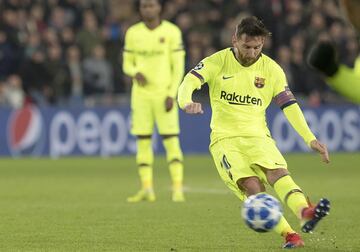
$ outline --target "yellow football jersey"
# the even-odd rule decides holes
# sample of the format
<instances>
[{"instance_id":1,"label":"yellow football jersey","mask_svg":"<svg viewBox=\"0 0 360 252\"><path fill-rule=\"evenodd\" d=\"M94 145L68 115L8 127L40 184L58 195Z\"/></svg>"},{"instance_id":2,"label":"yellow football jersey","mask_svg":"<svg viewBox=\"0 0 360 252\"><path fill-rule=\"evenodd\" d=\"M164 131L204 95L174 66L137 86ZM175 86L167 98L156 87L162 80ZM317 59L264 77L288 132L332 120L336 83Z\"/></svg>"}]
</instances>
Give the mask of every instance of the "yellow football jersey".
<instances>
[{"instance_id":1,"label":"yellow football jersey","mask_svg":"<svg viewBox=\"0 0 360 252\"><path fill-rule=\"evenodd\" d=\"M135 79L133 82L133 92L142 93L145 95L154 94L154 92L167 92L170 97L176 97L177 89L184 75L184 57L185 55L183 47L181 31L177 26L167 21L163 20L159 26L152 30L147 27L144 22L140 22L130 27L126 32L125 39L123 69L126 74L132 77L138 72L142 73L147 80L146 86L139 86Z\"/></svg>"},{"instance_id":2,"label":"yellow football jersey","mask_svg":"<svg viewBox=\"0 0 360 252\"><path fill-rule=\"evenodd\" d=\"M270 132L267 126L265 112L270 103L274 99L281 108L288 106L296 102L295 98L287 86L287 82L285 74L281 67L274 61L263 53L258 60L252 65L248 67L242 66L236 59L232 48L227 48L216 53L206 58L202 61L192 70L187 75L193 75L201 80L201 84L208 83L209 87L209 93L212 110L211 129L212 129L211 138L212 144L219 139L236 136L270 136Z\"/></svg>"}]
</instances>

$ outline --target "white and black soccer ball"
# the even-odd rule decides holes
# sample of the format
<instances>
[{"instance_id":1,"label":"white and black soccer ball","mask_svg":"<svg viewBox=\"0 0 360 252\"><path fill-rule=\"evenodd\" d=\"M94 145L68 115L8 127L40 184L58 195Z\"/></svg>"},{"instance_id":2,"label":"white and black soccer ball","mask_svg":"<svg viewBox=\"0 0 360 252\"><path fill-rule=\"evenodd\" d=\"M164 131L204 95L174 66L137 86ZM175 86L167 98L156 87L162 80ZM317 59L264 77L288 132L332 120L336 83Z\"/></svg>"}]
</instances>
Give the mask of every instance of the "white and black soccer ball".
<instances>
[{"instance_id":1,"label":"white and black soccer ball","mask_svg":"<svg viewBox=\"0 0 360 252\"><path fill-rule=\"evenodd\" d=\"M278 224L283 213L281 205L279 201L275 198L269 194L261 193L262 194L253 195L247 198L247 199L244 203L242 210L242 217L247 225L252 229L258 232L267 232L271 230Z\"/></svg>"}]
</instances>

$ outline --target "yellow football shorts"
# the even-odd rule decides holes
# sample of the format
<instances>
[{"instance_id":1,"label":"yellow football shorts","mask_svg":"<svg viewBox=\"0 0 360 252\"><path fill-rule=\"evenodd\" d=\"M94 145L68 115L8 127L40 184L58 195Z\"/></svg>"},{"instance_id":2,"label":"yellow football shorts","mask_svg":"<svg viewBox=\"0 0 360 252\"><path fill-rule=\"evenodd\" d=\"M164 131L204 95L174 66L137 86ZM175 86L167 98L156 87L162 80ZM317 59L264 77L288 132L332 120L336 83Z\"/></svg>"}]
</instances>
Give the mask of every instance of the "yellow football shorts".
<instances>
[{"instance_id":1,"label":"yellow football shorts","mask_svg":"<svg viewBox=\"0 0 360 252\"><path fill-rule=\"evenodd\" d=\"M166 135L179 134L179 122L178 107L175 99L174 101L174 105L172 109L168 112L166 112L165 107L165 101L167 96L158 94L154 95L144 95L132 94L131 105L131 133L134 135L151 135L153 134L155 123L157 127L160 135Z\"/></svg>"},{"instance_id":2,"label":"yellow football shorts","mask_svg":"<svg viewBox=\"0 0 360 252\"><path fill-rule=\"evenodd\" d=\"M254 176L259 177L262 182L268 184L265 175L260 167L271 169L283 168L287 169L287 164L284 158L276 146L274 140L270 137L233 137L231 138L227 138L220 140L215 143L210 145L210 150L217 169L220 176L227 186L242 200L246 198L243 192L237 186L236 181L242 178L250 177Z\"/></svg>"}]
</instances>

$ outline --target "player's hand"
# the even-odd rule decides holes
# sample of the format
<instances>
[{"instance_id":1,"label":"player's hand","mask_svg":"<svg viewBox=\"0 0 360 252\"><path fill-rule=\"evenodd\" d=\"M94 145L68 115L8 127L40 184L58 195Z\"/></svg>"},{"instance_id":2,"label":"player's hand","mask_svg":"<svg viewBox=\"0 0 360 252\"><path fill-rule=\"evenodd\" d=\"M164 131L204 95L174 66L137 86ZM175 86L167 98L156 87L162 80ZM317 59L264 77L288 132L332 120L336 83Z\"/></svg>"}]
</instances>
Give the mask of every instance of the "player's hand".
<instances>
[{"instance_id":1,"label":"player's hand","mask_svg":"<svg viewBox=\"0 0 360 252\"><path fill-rule=\"evenodd\" d=\"M330 162L329 155L326 145L322 143L317 140L312 140L310 144L311 149L318 152L321 156L323 162L328 163Z\"/></svg>"},{"instance_id":2,"label":"player's hand","mask_svg":"<svg viewBox=\"0 0 360 252\"><path fill-rule=\"evenodd\" d=\"M174 104L174 100L173 98L168 96L167 98L166 96L165 103L165 108L166 112L168 112L172 109Z\"/></svg>"},{"instance_id":3,"label":"player's hand","mask_svg":"<svg viewBox=\"0 0 360 252\"><path fill-rule=\"evenodd\" d=\"M134 78L138 83L140 86L145 86L147 83L147 81L145 77L142 73L138 72L137 72L134 77Z\"/></svg>"},{"instance_id":4,"label":"player's hand","mask_svg":"<svg viewBox=\"0 0 360 252\"><path fill-rule=\"evenodd\" d=\"M202 110L202 106L201 103L195 103L194 102L186 104L183 110L187 113L190 114L202 114L205 112Z\"/></svg>"},{"instance_id":5,"label":"player's hand","mask_svg":"<svg viewBox=\"0 0 360 252\"><path fill-rule=\"evenodd\" d=\"M323 41L316 43L311 49L308 56L307 61L310 66L315 69L330 77L334 75L337 71L339 67L339 66L336 49L334 45L331 43L326 41Z\"/></svg>"}]
</instances>

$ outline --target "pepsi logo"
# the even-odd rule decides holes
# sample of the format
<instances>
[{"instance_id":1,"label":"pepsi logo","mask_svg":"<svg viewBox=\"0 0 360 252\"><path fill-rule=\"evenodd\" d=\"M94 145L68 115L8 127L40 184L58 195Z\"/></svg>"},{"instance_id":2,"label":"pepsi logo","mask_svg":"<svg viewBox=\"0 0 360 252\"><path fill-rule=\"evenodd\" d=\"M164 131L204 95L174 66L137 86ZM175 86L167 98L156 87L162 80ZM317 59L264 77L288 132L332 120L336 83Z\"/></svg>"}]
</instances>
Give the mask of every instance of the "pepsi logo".
<instances>
[{"instance_id":1,"label":"pepsi logo","mask_svg":"<svg viewBox=\"0 0 360 252\"><path fill-rule=\"evenodd\" d=\"M45 134L43 119L41 113L37 107L30 105L18 110L14 110L10 116L7 129L8 145L12 155L14 156L31 155L40 155L44 146Z\"/></svg>"}]
</instances>

